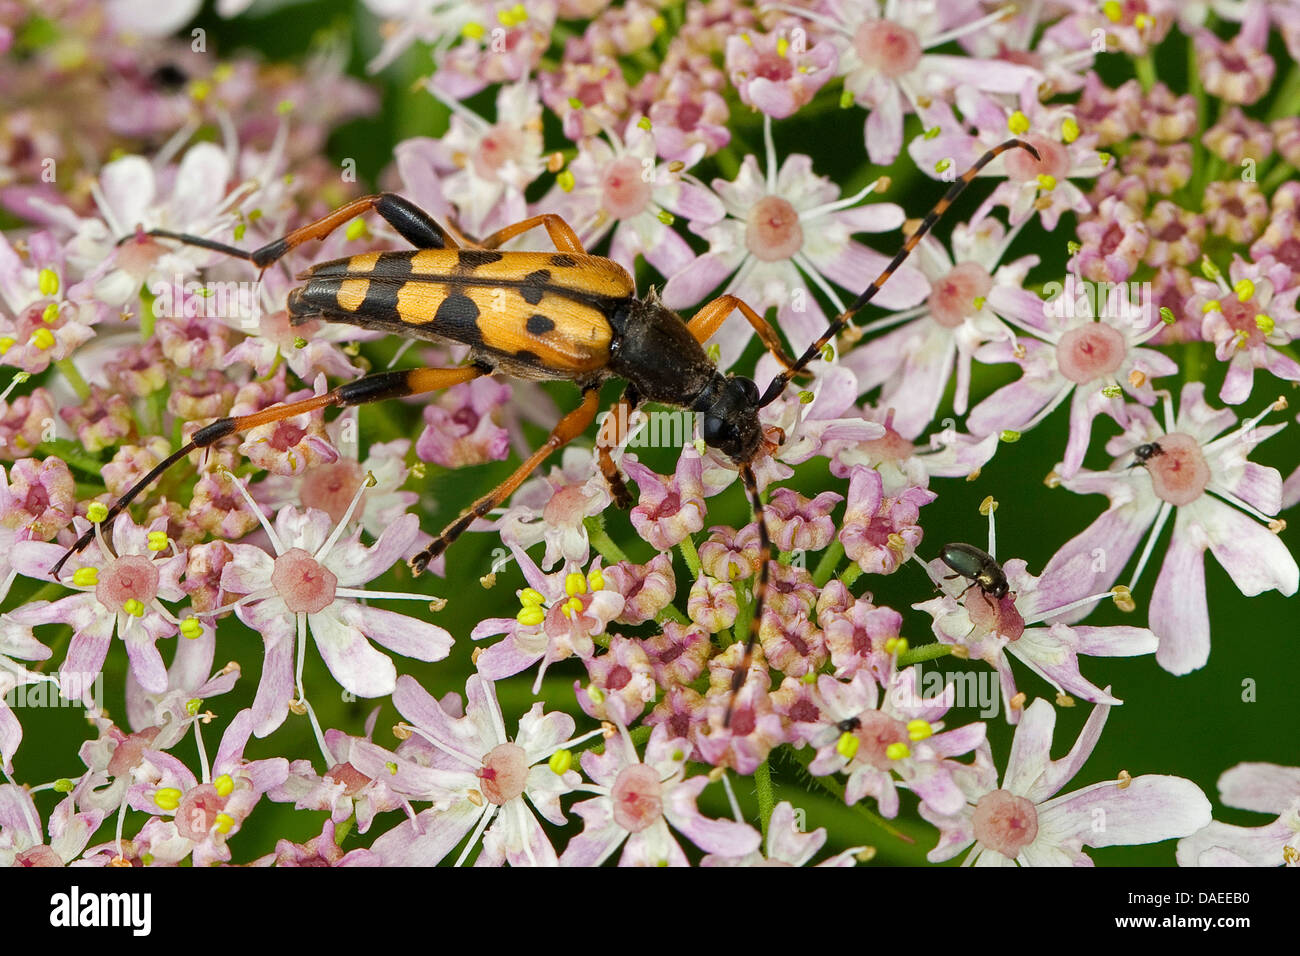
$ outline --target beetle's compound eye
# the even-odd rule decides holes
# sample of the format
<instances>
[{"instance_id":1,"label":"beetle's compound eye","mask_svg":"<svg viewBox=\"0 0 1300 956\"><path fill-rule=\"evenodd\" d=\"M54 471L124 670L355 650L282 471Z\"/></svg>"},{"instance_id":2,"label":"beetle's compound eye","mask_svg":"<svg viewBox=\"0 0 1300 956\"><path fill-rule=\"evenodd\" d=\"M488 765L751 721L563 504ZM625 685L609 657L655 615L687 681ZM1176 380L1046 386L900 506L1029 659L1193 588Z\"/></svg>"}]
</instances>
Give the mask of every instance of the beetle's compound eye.
<instances>
[{"instance_id":1,"label":"beetle's compound eye","mask_svg":"<svg viewBox=\"0 0 1300 956\"><path fill-rule=\"evenodd\" d=\"M739 433L735 425L717 416L705 414L702 426L702 432L704 440L710 446L718 446L737 440Z\"/></svg>"},{"instance_id":2,"label":"beetle's compound eye","mask_svg":"<svg viewBox=\"0 0 1300 956\"><path fill-rule=\"evenodd\" d=\"M739 383L748 404L755 405L759 402L760 395L757 385L751 379L743 377L738 377L734 380Z\"/></svg>"}]
</instances>

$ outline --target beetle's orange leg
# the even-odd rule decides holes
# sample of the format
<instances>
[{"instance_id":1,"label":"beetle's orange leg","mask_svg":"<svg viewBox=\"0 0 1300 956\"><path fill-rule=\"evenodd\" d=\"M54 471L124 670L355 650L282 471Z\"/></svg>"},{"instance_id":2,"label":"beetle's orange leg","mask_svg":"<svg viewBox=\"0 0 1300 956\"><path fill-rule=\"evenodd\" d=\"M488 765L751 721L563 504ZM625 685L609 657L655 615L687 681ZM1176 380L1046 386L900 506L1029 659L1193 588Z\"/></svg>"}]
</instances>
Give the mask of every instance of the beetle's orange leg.
<instances>
[{"instance_id":1,"label":"beetle's orange leg","mask_svg":"<svg viewBox=\"0 0 1300 956\"><path fill-rule=\"evenodd\" d=\"M563 418L555 427L545 443L526 459L512 475L469 508L457 519L446 527L435 541L408 562L417 576L477 519L483 517L506 500L548 456L585 432L594 420L599 403L599 389L591 388L584 391L582 404Z\"/></svg>"},{"instance_id":2,"label":"beetle's orange leg","mask_svg":"<svg viewBox=\"0 0 1300 956\"><path fill-rule=\"evenodd\" d=\"M189 245L208 249L248 261L264 270L297 246L309 240L322 240L341 225L373 209L411 244L422 249L459 248L453 236L425 212L404 198L390 192L357 198L316 221L307 224L251 252L206 238L159 229L149 230L147 235L175 240ZM131 236L122 238L119 243L130 241Z\"/></svg>"},{"instance_id":3,"label":"beetle's orange leg","mask_svg":"<svg viewBox=\"0 0 1300 956\"><path fill-rule=\"evenodd\" d=\"M574 230L561 216L554 214L544 214L526 219L506 227L482 239L479 244L483 249L494 249L513 238L539 226L544 227L556 248L559 252L580 255L587 254Z\"/></svg>"},{"instance_id":4,"label":"beetle's orange leg","mask_svg":"<svg viewBox=\"0 0 1300 956\"><path fill-rule=\"evenodd\" d=\"M794 368L794 362L786 352L777 332L766 320L744 301L733 295L723 295L702 306L689 322L688 327L694 338L703 344L714 334L726 318L735 310L739 310L759 336L767 350L788 370Z\"/></svg>"},{"instance_id":5,"label":"beetle's orange leg","mask_svg":"<svg viewBox=\"0 0 1300 956\"><path fill-rule=\"evenodd\" d=\"M225 437L262 425L290 418L326 407L348 407L444 389L486 374L484 369L473 366L452 368L425 368L383 372L367 376L339 386L327 393L292 403L276 405L247 415L221 418L195 432L190 441L160 463L121 496L111 507L101 523L107 527L143 491L172 466L197 449L209 447ZM93 527L83 534L51 570L55 577L70 555L81 551L94 539Z\"/></svg>"},{"instance_id":6,"label":"beetle's orange leg","mask_svg":"<svg viewBox=\"0 0 1300 956\"><path fill-rule=\"evenodd\" d=\"M616 505L625 510L631 507L633 500L631 493L611 454L625 439L629 430L629 422L634 409L632 400L625 393L605 416L598 431L596 442L597 461Z\"/></svg>"}]
</instances>

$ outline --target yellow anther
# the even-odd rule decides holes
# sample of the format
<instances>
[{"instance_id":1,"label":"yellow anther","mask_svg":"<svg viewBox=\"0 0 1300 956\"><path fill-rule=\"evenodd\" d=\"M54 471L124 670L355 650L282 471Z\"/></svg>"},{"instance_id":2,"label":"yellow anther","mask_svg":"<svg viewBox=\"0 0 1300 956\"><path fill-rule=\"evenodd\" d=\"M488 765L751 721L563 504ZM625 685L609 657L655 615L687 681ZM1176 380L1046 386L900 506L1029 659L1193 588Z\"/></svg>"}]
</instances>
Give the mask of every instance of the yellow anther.
<instances>
[{"instance_id":1,"label":"yellow anther","mask_svg":"<svg viewBox=\"0 0 1300 956\"><path fill-rule=\"evenodd\" d=\"M541 593L530 587L527 587L520 592L519 596L521 603L524 607L533 606L542 606L545 602L545 598Z\"/></svg>"},{"instance_id":2,"label":"yellow anther","mask_svg":"<svg viewBox=\"0 0 1300 956\"><path fill-rule=\"evenodd\" d=\"M1151 16L1145 13L1138 13L1134 19L1134 26L1139 32L1144 32L1153 26L1155 21Z\"/></svg>"},{"instance_id":3,"label":"yellow anther","mask_svg":"<svg viewBox=\"0 0 1300 956\"><path fill-rule=\"evenodd\" d=\"M1147 376L1140 369L1134 368L1130 373L1128 377L1128 381L1133 388L1141 388L1147 383Z\"/></svg>"},{"instance_id":4,"label":"yellow anther","mask_svg":"<svg viewBox=\"0 0 1300 956\"><path fill-rule=\"evenodd\" d=\"M1250 279L1244 278L1234 284L1233 289L1239 301L1244 303L1253 297L1255 290L1255 285Z\"/></svg>"},{"instance_id":5,"label":"yellow anther","mask_svg":"<svg viewBox=\"0 0 1300 956\"><path fill-rule=\"evenodd\" d=\"M552 771L558 775L562 775L568 771L573 765L573 755L568 749L561 749L552 754L548 761L548 765Z\"/></svg>"},{"instance_id":6,"label":"yellow anther","mask_svg":"<svg viewBox=\"0 0 1300 956\"><path fill-rule=\"evenodd\" d=\"M7 336L3 337L0 337L0 355L6 354L8 350L10 350L16 341L14 338Z\"/></svg>"},{"instance_id":7,"label":"yellow anther","mask_svg":"<svg viewBox=\"0 0 1300 956\"><path fill-rule=\"evenodd\" d=\"M583 610L583 604L580 598L576 597L572 597L561 606L562 613L568 618L572 619L574 613L581 613Z\"/></svg>"},{"instance_id":8,"label":"yellow anther","mask_svg":"<svg viewBox=\"0 0 1300 956\"><path fill-rule=\"evenodd\" d=\"M587 581L592 591L603 590L605 585L601 569L597 568L591 571L587 577Z\"/></svg>"},{"instance_id":9,"label":"yellow anther","mask_svg":"<svg viewBox=\"0 0 1300 956\"><path fill-rule=\"evenodd\" d=\"M58 318L59 309L57 303L51 302L45 308L42 313L42 321L46 323L52 323Z\"/></svg>"},{"instance_id":10,"label":"yellow anther","mask_svg":"<svg viewBox=\"0 0 1300 956\"><path fill-rule=\"evenodd\" d=\"M846 87L842 90L839 101L839 108L846 109L854 105L855 99L853 92Z\"/></svg>"},{"instance_id":11,"label":"yellow anther","mask_svg":"<svg viewBox=\"0 0 1300 956\"><path fill-rule=\"evenodd\" d=\"M1057 184L1057 179L1049 174L1044 173L1038 175L1036 178L1041 188L1045 191L1051 191L1055 189Z\"/></svg>"},{"instance_id":12,"label":"yellow anther","mask_svg":"<svg viewBox=\"0 0 1300 956\"><path fill-rule=\"evenodd\" d=\"M76 570L73 574L73 584L79 587L92 587L98 585L98 568L94 567L83 567Z\"/></svg>"},{"instance_id":13,"label":"yellow anther","mask_svg":"<svg viewBox=\"0 0 1300 956\"><path fill-rule=\"evenodd\" d=\"M649 117L643 116L637 122L637 127L648 132L652 129L652 123Z\"/></svg>"},{"instance_id":14,"label":"yellow anther","mask_svg":"<svg viewBox=\"0 0 1300 956\"><path fill-rule=\"evenodd\" d=\"M988 517L989 515L997 510L999 504L996 499L991 496L986 496L981 502L978 508L979 513L984 517Z\"/></svg>"},{"instance_id":15,"label":"yellow anther","mask_svg":"<svg viewBox=\"0 0 1300 956\"><path fill-rule=\"evenodd\" d=\"M670 226L676 221L674 215L666 210L660 210L657 216L658 220L665 225Z\"/></svg>"},{"instance_id":16,"label":"yellow anther","mask_svg":"<svg viewBox=\"0 0 1300 956\"><path fill-rule=\"evenodd\" d=\"M909 721L907 724L908 738L914 742L926 739L934 734L933 726L927 721L919 718Z\"/></svg>"},{"instance_id":17,"label":"yellow anther","mask_svg":"<svg viewBox=\"0 0 1300 956\"><path fill-rule=\"evenodd\" d=\"M156 790L154 798L156 805L163 810L176 810L183 795L181 790L171 787L164 787Z\"/></svg>"},{"instance_id":18,"label":"yellow anther","mask_svg":"<svg viewBox=\"0 0 1300 956\"><path fill-rule=\"evenodd\" d=\"M572 597L587 592L587 583L585 577L579 572L571 572L566 575L565 584L565 592Z\"/></svg>"},{"instance_id":19,"label":"yellow anther","mask_svg":"<svg viewBox=\"0 0 1300 956\"><path fill-rule=\"evenodd\" d=\"M798 392L798 399L801 404L811 404L815 398L815 394L810 390L803 389Z\"/></svg>"},{"instance_id":20,"label":"yellow anther","mask_svg":"<svg viewBox=\"0 0 1300 956\"><path fill-rule=\"evenodd\" d=\"M1030 122L1027 116L1021 110L1017 110L1012 113L1008 119L1008 128L1014 135L1022 135L1030 129Z\"/></svg>"},{"instance_id":21,"label":"yellow anther","mask_svg":"<svg viewBox=\"0 0 1300 956\"><path fill-rule=\"evenodd\" d=\"M186 713L192 717L197 715L202 705L202 700L199 698L192 698L186 702L185 707Z\"/></svg>"},{"instance_id":22,"label":"yellow anther","mask_svg":"<svg viewBox=\"0 0 1300 956\"><path fill-rule=\"evenodd\" d=\"M848 732L844 732L837 741L836 748L837 752L847 760L852 760L856 754L860 746L860 742L856 736Z\"/></svg>"},{"instance_id":23,"label":"yellow anther","mask_svg":"<svg viewBox=\"0 0 1300 956\"><path fill-rule=\"evenodd\" d=\"M1122 388L1116 384L1107 384L1100 389L1101 393L1105 398L1112 399L1121 397L1122 393Z\"/></svg>"},{"instance_id":24,"label":"yellow anther","mask_svg":"<svg viewBox=\"0 0 1300 956\"><path fill-rule=\"evenodd\" d=\"M126 601L123 605L122 610L129 615L137 617L143 617L145 610L145 605L137 599L131 598Z\"/></svg>"},{"instance_id":25,"label":"yellow anther","mask_svg":"<svg viewBox=\"0 0 1300 956\"><path fill-rule=\"evenodd\" d=\"M557 174L557 183L564 192L571 192L575 187L575 178L571 170L566 169Z\"/></svg>"},{"instance_id":26,"label":"yellow anther","mask_svg":"<svg viewBox=\"0 0 1300 956\"><path fill-rule=\"evenodd\" d=\"M1203 315L1212 311L1221 311L1222 309L1221 303L1217 300L1211 300L1203 305L1202 309Z\"/></svg>"},{"instance_id":27,"label":"yellow anther","mask_svg":"<svg viewBox=\"0 0 1300 956\"><path fill-rule=\"evenodd\" d=\"M1256 314L1255 319L1256 326L1265 336L1273 333L1276 324L1272 318L1266 314Z\"/></svg>"},{"instance_id":28,"label":"yellow anther","mask_svg":"<svg viewBox=\"0 0 1300 956\"><path fill-rule=\"evenodd\" d=\"M1130 772L1125 769L1122 769L1117 776L1118 786L1119 789L1127 789L1131 783L1133 778Z\"/></svg>"},{"instance_id":29,"label":"yellow anther","mask_svg":"<svg viewBox=\"0 0 1300 956\"><path fill-rule=\"evenodd\" d=\"M784 58L788 51L790 45L786 37L782 36L778 38L776 50L778 56Z\"/></svg>"},{"instance_id":30,"label":"yellow anther","mask_svg":"<svg viewBox=\"0 0 1300 956\"><path fill-rule=\"evenodd\" d=\"M902 639L897 637L889 637L884 643L884 648L887 653L892 654L897 651Z\"/></svg>"},{"instance_id":31,"label":"yellow anther","mask_svg":"<svg viewBox=\"0 0 1300 956\"><path fill-rule=\"evenodd\" d=\"M32 333L30 339L30 344L43 351L51 348L57 343L54 334L47 328L43 327L38 327Z\"/></svg>"},{"instance_id":32,"label":"yellow anther","mask_svg":"<svg viewBox=\"0 0 1300 956\"><path fill-rule=\"evenodd\" d=\"M1000 432L999 437L1000 441L1004 443L1014 443L1019 441L1021 437L1021 432L1007 429Z\"/></svg>"},{"instance_id":33,"label":"yellow anther","mask_svg":"<svg viewBox=\"0 0 1300 956\"><path fill-rule=\"evenodd\" d=\"M203 628L202 624L197 617L191 616L187 616L180 622L180 632L186 639L193 640L199 638L203 632Z\"/></svg>"},{"instance_id":34,"label":"yellow anther","mask_svg":"<svg viewBox=\"0 0 1300 956\"><path fill-rule=\"evenodd\" d=\"M234 826L234 819L223 812L218 812L215 817L215 829L222 834L228 834Z\"/></svg>"},{"instance_id":35,"label":"yellow anther","mask_svg":"<svg viewBox=\"0 0 1300 956\"><path fill-rule=\"evenodd\" d=\"M945 158L935 163L934 168L936 172L941 174L947 171L953 165L950 159Z\"/></svg>"},{"instance_id":36,"label":"yellow anther","mask_svg":"<svg viewBox=\"0 0 1300 956\"><path fill-rule=\"evenodd\" d=\"M481 24L476 22L469 22L464 25L461 30L462 35L470 39L478 40L483 38L486 33L485 27Z\"/></svg>"},{"instance_id":37,"label":"yellow anther","mask_svg":"<svg viewBox=\"0 0 1300 956\"><path fill-rule=\"evenodd\" d=\"M1080 129L1076 120L1072 117L1067 117L1062 121L1061 128L1061 132L1062 140L1067 144L1073 143L1080 136Z\"/></svg>"},{"instance_id":38,"label":"yellow anther","mask_svg":"<svg viewBox=\"0 0 1300 956\"><path fill-rule=\"evenodd\" d=\"M588 695L592 702L599 705L605 701L605 695L600 688L593 684L589 684L587 688Z\"/></svg>"},{"instance_id":39,"label":"yellow anther","mask_svg":"<svg viewBox=\"0 0 1300 956\"><path fill-rule=\"evenodd\" d=\"M516 616L517 623L529 627L540 625L545 620L546 612L542 607L533 605L523 607Z\"/></svg>"},{"instance_id":40,"label":"yellow anther","mask_svg":"<svg viewBox=\"0 0 1300 956\"><path fill-rule=\"evenodd\" d=\"M1111 590L1116 607L1123 612L1129 613L1135 610L1136 604L1128 587L1123 585L1116 585Z\"/></svg>"},{"instance_id":41,"label":"yellow anther","mask_svg":"<svg viewBox=\"0 0 1300 956\"><path fill-rule=\"evenodd\" d=\"M234 780L227 774L222 774L212 781L214 788L221 797L228 797L234 788Z\"/></svg>"},{"instance_id":42,"label":"yellow anther","mask_svg":"<svg viewBox=\"0 0 1300 956\"><path fill-rule=\"evenodd\" d=\"M150 551L161 551L166 549L168 545L168 538L166 532L162 531L150 531L147 536L147 546Z\"/></svg>"},{"instance_id":43,"label":"yellow anther","mask_svg":"<svg viewBox=\"0 0 1300 956\"><path fill-rule=\"evenodd\" d=\"M99 502L93 502L87 506L87 518L93 523L99 523L103 521L107 518L109 509L103 504Z\"/></svg>"},{"instance_id":44,"label":"yellow anther","mask_svg":"<svg viewBox=\"0 0 1300 956\"><path fill-rule=\"evenodd\" d=\"M888 759L893 760L899 760L904 759L910 756L910 748L905 744L901 742L895 742L888 745L885 752Z\"/></svg>"},{"instance_id":45,"label":"yellow anther","mask_svg":"<svg viewBox=\"0 0 1300 956\"><path fill-rule=\"evenodd\" d=\"M1105 17L1113 23L1117 23L1121 21L1123 14L1122 4L1116 0L1107 0L1102 5L1102 12Z\"/></svg>"}]
</instances>

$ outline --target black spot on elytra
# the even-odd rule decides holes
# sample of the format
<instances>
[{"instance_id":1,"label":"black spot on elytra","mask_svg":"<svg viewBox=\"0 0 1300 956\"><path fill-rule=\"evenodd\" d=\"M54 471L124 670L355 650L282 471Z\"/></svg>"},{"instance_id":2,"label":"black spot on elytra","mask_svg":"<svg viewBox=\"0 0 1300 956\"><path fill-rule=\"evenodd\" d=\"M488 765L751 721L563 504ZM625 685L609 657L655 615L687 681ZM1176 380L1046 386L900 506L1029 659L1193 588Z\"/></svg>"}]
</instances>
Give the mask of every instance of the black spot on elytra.
<instances>
[{"instance_id":1,"label":"black spot on elytra","mask_svg":"<svg viewBox=\"0 0 1300 956\"><path fill-rule=\"evenodd\" d=\"M571 268L577 265L576 259L566 254L558 254L552 256L550 259L551 264L558 268Z\"/></svg>"},{"instance_id":2,"label":"black spot on elytra","mask_svg":"<svg viewBox=\"0 0 1300 956\"><path fill-rule=\"evenodd\" d=\"M480 313L478 306L467 296L461 293L454 293L447 296L439 306L434 319L435 329L437 333L458 342L472 345L481 344L482 338L477 323Z\"/></svg>"},{"instance_id":3,"label":"black spot on elytra","mask_svg":"<svg viewBox=\"0 0 1300 956\"><path fill-rule=\"evenodd\" d=\"M549 317L541 314L533 314L527 320L526 325L526 329L529 334L536 336L542 336L547 334L554 330L555 326L555 322Z\"/></svg>"},{"instance_id":4,"label":"black spot on elytra","mask_svg":"<svg viewBox=\"0 0 1300 956\"><path fill-rule=\"evenodd\" d=\"M400 321L397 305L397 293L401 283L397 283L371 280L367 288L366 294L358 313L370 319L385 321Z\"/></svg>"},{"instance_id":5,"label":"black spot on elytra","mask_svg":"<svg viewBox=\"0 0 1300 956\"><path fill-rule=\"evenodd\" d=\"M411 276L411 261L415 252L411 251L383 252L379 257L370 273L366 274L372 278L382 279L405 280Z\"/></svg>"},{"instance_id":6,"label":"black spot on elytra","mask_svg":"<svg viewBox=\"0 0 1300 956\"><path fill-rule=\"evenodd\" d=\"M459 266L465 269L472 270L484 265L499 261L503 258L503 254L497 251L465 249L457 253Z\"/></svg>"},{"instance_id":7,"label":"black spot on elytra","mask_svg":"<svg viewBox=\"0 0 1300 956\"><path fill-rule=\"evenodd\" d=\"M521 295L528 304L535 305L539 303L545 293L547 284L552 280L550 270L540 269L525 275Z\"/></svg>"}]
</instances>

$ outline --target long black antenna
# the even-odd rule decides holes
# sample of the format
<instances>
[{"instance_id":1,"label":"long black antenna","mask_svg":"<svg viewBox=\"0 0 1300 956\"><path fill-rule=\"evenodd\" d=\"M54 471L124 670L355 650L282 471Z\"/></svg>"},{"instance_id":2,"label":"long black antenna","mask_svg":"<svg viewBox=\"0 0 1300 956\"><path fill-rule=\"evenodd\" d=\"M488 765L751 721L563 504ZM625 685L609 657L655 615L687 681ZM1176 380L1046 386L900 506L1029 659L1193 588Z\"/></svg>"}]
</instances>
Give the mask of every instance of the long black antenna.
<instances>
[{"instance_id":1,"label":"long black antenna","mask_svg":"<svg viewBox=\"0 0 1300 956\"><path fill-rule=\"evenodd\" d=\"M880 274L844 312L831 322L823 335L806 350L790 369L782 371L769 385L760 402L760 407L770 404L783 392L788 382L819 355L828 342L838 335L856 313L869 302L975 177L981 169L1001 154L1015 148L1024 149L1036 159L1041 159L1038 150L1028 142L1012 138L990 149L956 180L928 214L917 229L908 237L902 247Z\"/></svg>"}]
</instances>

